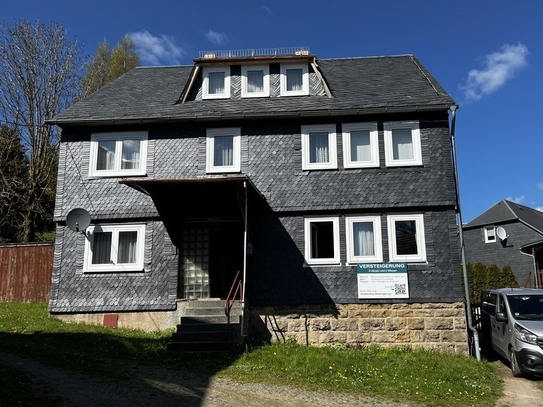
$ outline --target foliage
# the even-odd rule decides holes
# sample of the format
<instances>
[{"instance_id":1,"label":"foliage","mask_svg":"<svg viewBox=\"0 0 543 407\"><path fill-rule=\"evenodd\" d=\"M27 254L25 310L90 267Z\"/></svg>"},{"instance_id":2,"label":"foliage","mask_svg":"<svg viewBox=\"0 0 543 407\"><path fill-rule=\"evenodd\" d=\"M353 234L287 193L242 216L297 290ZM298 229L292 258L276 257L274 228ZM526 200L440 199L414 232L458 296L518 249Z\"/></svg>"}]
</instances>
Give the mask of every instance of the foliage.
<instances>
[{"instance_id":1,"label":"foliage","mask_svg":"<svg viewBox=\"0 0 543 407\"><path fill-rule=\"evenodd\" d=\"M21 223L24 215L22 211L24 206L28 173L28 161L25 155L24 147L21 143L16 130L5 125L0 125L0 243L13 242L18 240L17 236L19 232L18 227Z\"/></svg>"},{"instance_id":2,"label":"foliage","mask_svg":"<svg viewBox=\"0 0 543 407\"><path fill-rule=\"evenodd\" d=\"M487 362L479 362L472 358L430 351L393 348L383 349L372 347L356 350L343 347L302 347L291 341L253 349L242 355L228 354L185 354L165 351L165 345L172 332L146 333L139 331L107 328L77 324L67 324L48 316L45 304L0 303L0 340L3 352L28 357L49 365L87 374L96 377L118 380L129 378L134 369L142 370L148 365L165 368L183 369L203 373L209 376L217 374L236 380L269 383L374 396L397 400L410 400L418 404L441 406L493 405L502 390L502 382L494 366Z\"/></svg>"},{"instance_id":3,"label":"foliage","mask_svg":"<svg viewBox=\"0 0 543 407\"><path fill-rule=\"evenodd\" d=\"M91 60L87 65L85 74L82 80L82 93L78 98L84 98L120 76L139 65L139 57L135 50L135 44L133 40L129 35L124 35L113 49L109 48L106 40L100 43L94 55Z\"/></svg>"},{"instance_id":4,"label":"foliage","mask_svg":"<svg viewBox=\"0 0 543 407\"><path fill-rule=\"evenodd\" d=\"M509 266L504 266L502 270L496 264L488 265L478 262L474 264L470 263L467 264L468 271L467 273L468 277L470 296L471 301L475 304L479 304L481 301L481 294L482 290L486 289L508 287L518 287L512 268Z\"/></svg>"},{"instance_id":5,"label":"foliage","mask_svg":"<svg viewBox=\"0 0 543 407\"><path fill-rule=\"evenodd\" d=\"M0 24L0 120L12 125L24 148L28 159L27 177L25 177L24 194L18 196L16 204L21 204L22 219L18 219L19 241L35 241L36 231L52 230L53 224L52 218L56 185L56 174L58 150L60 135L56 127L47 125L45 122L70 105L78 88L81 63L79 55L83 47L75 40L69 40L66 29L55 23L48 25L21 20L10 26L5 23Z\"/></svg>"}]
</instances>

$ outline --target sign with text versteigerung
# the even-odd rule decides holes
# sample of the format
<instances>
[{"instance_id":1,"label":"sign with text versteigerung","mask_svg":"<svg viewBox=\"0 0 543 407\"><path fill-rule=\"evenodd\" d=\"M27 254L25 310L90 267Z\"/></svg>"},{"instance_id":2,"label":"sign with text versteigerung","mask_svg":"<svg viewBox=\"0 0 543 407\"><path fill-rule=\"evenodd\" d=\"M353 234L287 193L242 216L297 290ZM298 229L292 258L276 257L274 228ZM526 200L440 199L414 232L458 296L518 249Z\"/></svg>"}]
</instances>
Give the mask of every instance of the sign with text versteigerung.
<instances>
[{"instance_id":1,"label":"sign with text versteigerung","mask_svg":"<svg viewBox=\"0 0 543 407\"><path fill-rule=\"evenodd\" d=\"M409 298L409 293L407 267L407 263L357 263L358 299L380 299L403 298Z\"/></svg>"}]
</instances>

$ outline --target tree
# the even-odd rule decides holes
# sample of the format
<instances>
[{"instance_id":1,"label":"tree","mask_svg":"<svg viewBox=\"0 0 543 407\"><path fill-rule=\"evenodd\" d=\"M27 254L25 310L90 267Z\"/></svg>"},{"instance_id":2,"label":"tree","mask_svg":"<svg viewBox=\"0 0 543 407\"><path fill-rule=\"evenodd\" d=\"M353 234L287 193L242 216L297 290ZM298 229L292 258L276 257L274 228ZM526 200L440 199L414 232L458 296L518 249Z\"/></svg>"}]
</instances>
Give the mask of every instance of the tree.
<instances>
[{"instance_id":1,"label":"tree","mask_svg":"<svg viewBox=\"0 0 543 407\"><path fill-rule=\"evenodd\" d=\"M33 241L36 237L36 233L53 227L52 219L56 184L56 176L58 145L60 134L56 127L46 125L45 121L51 118L70 105L78 89L82 64L80 56L82 45L76 40L69 40L66 29L55 23L48 25L21 20L12 26L2 23L0 27L0 119L13 126L16 133L25 149L28 162L28 175L25 180L25 194L22 211L22 218L19 223L20 239L24 241Z\"/></svg>"},{"instance_id":2,"label":"tree","mask_svg":"<svg viewBox=\"0 0 543 407\"><path fill-rule=\"evenodd\" d=\"M82 93L81 98L89 95L108 83L139 65L139 57L135 50L135 44L133 40L129 35L125 35L120 40L116 46L112 49L109 48L106 40L100 43L91 61L88 63L84 77L82 81Z\"/></svg>"},{"instance_id":3,"label":"tree","mask_svg":"<svg viewBox=\"0 0 543 407\"><path fill-rule=\"evenodd\" d=\"M0 125L0 243L9 242L14 242L19 240L19 231L18 226L22 223L26 189L28 170L28 162L25 154L25 150L15 130L5 125Z\"/></svg>"}]
</instances>

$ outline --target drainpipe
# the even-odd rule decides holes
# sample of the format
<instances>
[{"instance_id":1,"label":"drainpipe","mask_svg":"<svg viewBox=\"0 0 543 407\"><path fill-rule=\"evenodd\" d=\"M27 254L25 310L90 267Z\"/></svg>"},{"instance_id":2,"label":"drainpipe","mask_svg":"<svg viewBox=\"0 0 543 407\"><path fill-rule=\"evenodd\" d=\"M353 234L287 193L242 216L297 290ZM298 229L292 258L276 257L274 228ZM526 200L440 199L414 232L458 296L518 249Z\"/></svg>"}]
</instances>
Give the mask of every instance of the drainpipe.
<instances>
[{"instance_id":1,"label":"drainpipe","mask_svg":"<svg viewBox=\"0 0 543 407\"><path fill-rule=\"evenodd\" d=\"M463 227L460 203L459 185L457 163L455 143L455 130L457 105L451 105L449 109L451 113L451 119L450 132L452 152L453 170L454 174L456 198L456 215L458 228L461 253L461 260L463 272L464 283L466 303L467 321L469 330L472 332L474 343L475 356L480 362L481 358L480 355L478 331L473 325L471 303L469 291L469 286L466 261L465 256L465 248L463 236Z\"/></svg>"},{"instance_id":2,"label":"drainpipe","mask_svg":"<svg viewBox=\"0 0 543 407\"><path fill-rule=\"evenodd\" d=\"M247 258L247 236L248 214L247 212L248 208L248 204L247 181L244 181L243 185L244 187L245 198L244 219L244 238L243 261L243 282L242 286L241 303L242 307L241 312L241 337L245 336L245 300L246 280Z\"/></svg>"}]
</instances>

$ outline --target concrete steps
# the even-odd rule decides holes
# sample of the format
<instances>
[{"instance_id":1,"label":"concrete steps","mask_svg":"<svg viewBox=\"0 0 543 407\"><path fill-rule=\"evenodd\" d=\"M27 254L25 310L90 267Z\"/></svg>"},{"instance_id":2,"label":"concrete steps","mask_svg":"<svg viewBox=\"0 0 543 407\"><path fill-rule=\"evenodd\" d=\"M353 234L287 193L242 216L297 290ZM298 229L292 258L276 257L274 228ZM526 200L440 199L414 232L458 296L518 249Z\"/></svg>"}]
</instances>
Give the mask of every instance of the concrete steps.
<instances>
[{"instance_id":1,"label":"concrete steps","mask_svg":"<svg viewBox=\"0 0 543 407\"><path fill-rule=\"evenodd\" d=\"M232 306L229 324L224 311L224 300L215 299L191 300L187 305L178 325L176 330L167 346L168 350L190 352L202 352L225 351L233 350L240 342L240 328L241 306L238 301Z\"/></svg>"}]
</instances>

